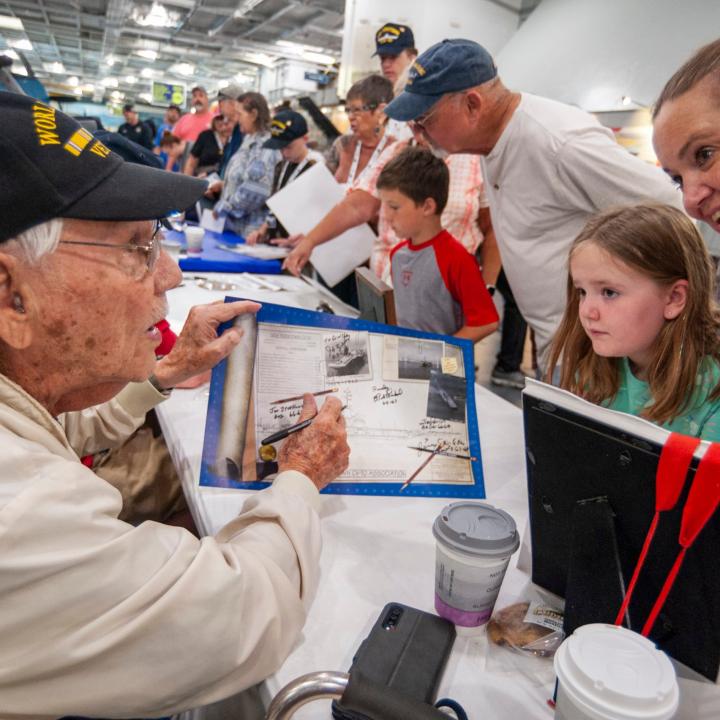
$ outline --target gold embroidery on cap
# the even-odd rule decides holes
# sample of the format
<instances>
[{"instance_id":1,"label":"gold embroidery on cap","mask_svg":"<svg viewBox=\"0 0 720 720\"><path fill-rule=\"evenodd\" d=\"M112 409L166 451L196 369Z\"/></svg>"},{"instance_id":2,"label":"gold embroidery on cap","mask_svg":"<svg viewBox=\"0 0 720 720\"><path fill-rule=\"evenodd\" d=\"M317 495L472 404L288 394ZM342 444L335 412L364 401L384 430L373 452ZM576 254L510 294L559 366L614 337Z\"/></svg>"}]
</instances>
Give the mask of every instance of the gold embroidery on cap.
<instances>
[{"instance_id":1,"label":"gold embroidery on cap","mask_svg":"<svg viewBox=\"0 0 720 720\"><path fill-rule=\"evenodd\" d=\"M416 61L415 61L412 66L413 68L420 77L424 76L426 74L426 70Z\"/></svg>"},{"instance_id":2,"label":"gold embroidery on cap","mask_svg":"<svg viewBox=\"0 0 720 720\"><path fill-rule=\"evenodd\" d=\"M106 158L110 154L110 150L102 143L97 139L94 144L90 148L90 152L95 154L102 158Z\"/></svg>"},{"instance_id":3,"label":"gold embroidery on cap","mask_svg":"<svg viewBox=\"0 0 720 720\"><path fill-rule=\"evenodd\" d=\"M57 128L55 117L55 109L41 104L36 103L32 106L33 114L33 125L41 146L50 145L60 145L60 139L56 132Z\"/></svg>"},{"instance_id":4,"label":"gold embroidery on cap","mask_svg":"<svg viewBox=\"0 0 720 720\"><path fill-rule=\"evenodd\" d=\"M385 44L395 42L399 38L401 31L394 26L386 25L377 32L376 37L376 42L380 44Z\"/></svg>"},{"instance_id":5,"label":"gold embroidery on cap","mask_svg":"<svg viewBox=\"0 0 720 720\"><path fill-rule=\"evenodd\" d=\"M279 120L273 119L271 126L271 134L274 136L278 136L282 134L285 130L291 123L286 124Z\"/></svg>"},{"instance_id":6,"label":"gold embroidery on cap","mask_svg":"<svg viewBox=\"0 0 720 720\"><path fill-rule=\"evenodd\" d=\"M80 128L69 138L63 147L74 156L78 157L81 153L93 139L93 137L85 128Z\"/></svg>"}]
</instances>

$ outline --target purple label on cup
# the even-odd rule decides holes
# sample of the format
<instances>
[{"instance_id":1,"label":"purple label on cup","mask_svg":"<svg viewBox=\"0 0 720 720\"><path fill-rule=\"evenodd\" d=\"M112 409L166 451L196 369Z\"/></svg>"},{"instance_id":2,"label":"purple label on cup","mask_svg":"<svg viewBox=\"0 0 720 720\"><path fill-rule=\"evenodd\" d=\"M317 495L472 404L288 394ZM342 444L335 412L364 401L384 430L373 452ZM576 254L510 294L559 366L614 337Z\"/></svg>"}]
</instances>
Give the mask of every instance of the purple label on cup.
<instances>
[{"instance_id":1,"label":"purple label on cup","mask_svg":"<svg viewBox=\"0 0 720 720\"><path fill-rule=\"evenodd\" d=\"M446 603L436 594L435 597L435 608L439 616L444 618L457 625L468 627L475 627L486 623L490 619L492 612L492 607L479 612L471 612L454 608Z\"/></svg>"}]
</instances>

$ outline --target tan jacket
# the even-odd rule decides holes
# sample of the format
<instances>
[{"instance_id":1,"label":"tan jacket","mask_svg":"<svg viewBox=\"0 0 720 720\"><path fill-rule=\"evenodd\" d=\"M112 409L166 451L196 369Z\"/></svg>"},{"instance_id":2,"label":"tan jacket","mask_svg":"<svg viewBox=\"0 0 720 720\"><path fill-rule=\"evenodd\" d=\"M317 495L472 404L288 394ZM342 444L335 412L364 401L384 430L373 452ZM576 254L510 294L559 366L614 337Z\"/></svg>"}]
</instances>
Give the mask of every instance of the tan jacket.
<instances>
[{"instance_id":1,"label":"tan jacket","mask_svg":"<svg viewBox=\"0 0 720 720\"><path fill-rule=\"evenodd\" d=\"M169 714L224 698L266 677L280 665L296 641L317 583L320 539L316 489L303 474L284 472L270 489L249 496L241 514L214 537L199 540L181 528L146 522L136 528L117 519L121 504L120 493L79 462L78 456L111 446L140 425L146 412L163 398L147 383L130 385L107 404L56 419L19 387L0 375L0 720L82 715L92 717L144 717Z\"/></svg>"}]
</instances>

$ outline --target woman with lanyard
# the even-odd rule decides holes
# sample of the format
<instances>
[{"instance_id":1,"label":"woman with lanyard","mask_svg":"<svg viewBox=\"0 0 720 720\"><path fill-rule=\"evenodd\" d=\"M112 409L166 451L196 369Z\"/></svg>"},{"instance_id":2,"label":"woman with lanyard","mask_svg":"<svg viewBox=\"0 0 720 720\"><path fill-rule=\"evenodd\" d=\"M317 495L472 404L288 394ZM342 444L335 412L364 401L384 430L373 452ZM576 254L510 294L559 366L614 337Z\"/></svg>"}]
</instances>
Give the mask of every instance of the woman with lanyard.
<instances>
[{"instance_id":1,"label":"woman with lanyard","mask_svg":"<svg viewBox=\"0 0 720 720\"><path fill-rule=\"evenodd\" d=\"M349 118L352 134L341 136L332 148L337 155L337 167L334 178L349 189L367 167L372 167L385 149L396 140L385 133L386 117L383 112L384 108L393 98L393 87L389 80L379 75L371 75L357 82L349 89L346 99L346 112Z\"/></svg>"},{"instance_id":2,"label":"woman with lanyard","mask_svg":"<svg viewBox=\"0 0 720 720\"><path fill-rule=\"evenodd\" d=\"M272 185L271 196L276 193L317 163L325 163L322 154L307 147L308 131L306 120L300 113L287 109L276 113L271 125L271 138L263 145L267 149L279 150L283 159L276 165ZM288 232L270 211L265 221L259 229L249 234L246 238L248 244L271 241L277 238L288 238Z\"/></svg>"},{"instance_id":3,"label":"woman with lanyard","mask_svg":"<svg viewBox=\"0 0 720 720\"><path fill-rule=\"evenodd\" d=\"M238 117L240 128L244 135L242 145L230 160L224 179L211 184L207 192L216 192L221 189L221 196L213 211L216 217L226 217L225 230L236 233L244 237L259 227L265 219L265 202L271 193L272 180L275 167L280 158L280 153L276 150L265 148L264 144L270 137L270 113L265 97L258 93L249 92L242 97Z\"/></svg>"}]
</instances>

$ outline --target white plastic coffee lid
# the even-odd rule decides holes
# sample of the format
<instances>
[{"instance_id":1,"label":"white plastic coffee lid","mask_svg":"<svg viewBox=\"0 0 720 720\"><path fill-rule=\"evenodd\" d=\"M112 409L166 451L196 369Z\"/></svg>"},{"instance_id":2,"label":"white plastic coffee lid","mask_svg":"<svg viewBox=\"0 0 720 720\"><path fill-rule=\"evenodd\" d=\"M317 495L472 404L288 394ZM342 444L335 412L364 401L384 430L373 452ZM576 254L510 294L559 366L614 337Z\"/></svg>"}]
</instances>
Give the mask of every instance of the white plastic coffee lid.
<instances>
[{"instance_id":1,"label":"white plastic coffee lid","mask_svg":"<svg viewBox=\"0 0 720 720\"><path fill-rule=\"evenodd\" d=\"M474 555L493 556L502 556L511 555L519 547L519 534L514 520L509 514L488 504L475 501L461 501L446 506L434 522L433 533L437 540L456 550Z\"/></svg>"},{"instance_id":2,"label":"white plastic coffee lid","mask_svg":"<svg viewBox=\"0 0 720 720\"><path fill-rule=\"evenodd\" d=\"M674 669L668 657L646 638L625 628L606 624L590 624L579 628L563 642L554 657L555 671L564 693L590 716L602 720L669 720L678 708L679 692Z\"/></svg>"}]
</instances>

